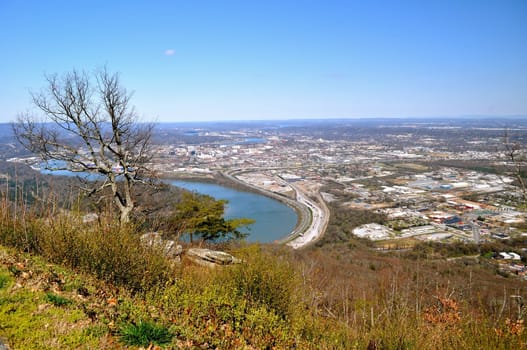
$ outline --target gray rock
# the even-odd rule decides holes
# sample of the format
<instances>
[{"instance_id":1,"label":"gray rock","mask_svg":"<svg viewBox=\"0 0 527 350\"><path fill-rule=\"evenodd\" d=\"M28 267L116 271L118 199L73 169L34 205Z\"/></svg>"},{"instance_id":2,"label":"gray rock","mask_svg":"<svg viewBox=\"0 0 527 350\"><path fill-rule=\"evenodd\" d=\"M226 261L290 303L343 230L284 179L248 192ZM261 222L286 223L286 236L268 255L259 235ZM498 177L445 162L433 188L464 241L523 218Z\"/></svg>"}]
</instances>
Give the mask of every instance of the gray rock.
<instances>
[{"instance_id":1,"label":"gray rock","mask_svg":"<svg viewBox=\"0 0 527 350\"><path fill-rule=\"evenodd\" d=\"M2 339L0 339L0 350L9 350L10 348L4 343Z\"/></svg>"},{"instance_id":2,"label":"gray rock","mask_svg":"<svg viewBox=\"0 0 527 350\"><path fill-rule=\"evenodd\" d=\"M221 251L217 251L203 248L191 248L186 251L187 256L197 263L203 265L207 266L220 265L225 265L241 263L241 260L227 253Z\"/></svg>"},{"instance_id":3,"label":"gray rock","mask_svg":"<svg viewBox=\"0 0 527 350\"><path fill-rule=\"evenodd\" d=\"M98 221L99 217L96 213L88 213L82 217L82 223L87 224L85 223L90 223Z\"/></svg>"},{"instance_id":4,"label":"gray rock","mask_svg":"<svg viewBox=\"0 0 527 350\"><path fill-rule=\"evenodd\" d=\"M183 249L181 245L177 245L173 240L166 240L162 238L160 233L156 232L150 232L141 236L141 241L145 244L149 246L155 246L161 248L165 256L172 259L179 260L182 253Z\"/></svg>"}]
</instances>

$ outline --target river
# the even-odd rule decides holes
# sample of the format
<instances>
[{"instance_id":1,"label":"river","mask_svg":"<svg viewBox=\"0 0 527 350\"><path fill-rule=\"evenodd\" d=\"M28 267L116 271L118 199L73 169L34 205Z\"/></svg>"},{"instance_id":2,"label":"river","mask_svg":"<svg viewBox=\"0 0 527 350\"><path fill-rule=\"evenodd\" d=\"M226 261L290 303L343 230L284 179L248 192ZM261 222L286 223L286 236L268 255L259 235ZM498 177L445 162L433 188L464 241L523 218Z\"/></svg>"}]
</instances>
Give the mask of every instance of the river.
<instances>
[{"instance_id":1,"label":"river","mask_svg":"<svg viewBox=\"0 0 527 350\"><path fill-rule=\"evenodd\" d=\"M236 218L251 218L256 222L240 230L249 234L246 240L252 242L257 242L268 243L285 237L292 232L296 225L298 217L296 213L293 209L279 201L256 193L241 191L224 186L210 183L178 180L163 180L172 185L184 188L193 191L211 196L217 199L223 199L228 201L225 213L225 218L229 219ZM83 173L73 173L69 171L61 170L55 171L41 170L42 173L56 175L77 176ZM90 174L84 177L93 180L98 175Z\"/></svg>"},{"instance_id":2,"label":"river","mask_svg":"<svg viewBox=\"0 0 527 350\"><path fill-rule=\"evenodd\" d=\"M297 214L292 208L274 199L255 193L242 191L215 184L200 182L176 180L167 180L170 184L200 193L209 195L217 199L224 199L228 201L226 208L225 217L229 219L242 217L254 219L255 223L249 226L249 228L247 240L251 242L271 242L285 237L293 230L297 222Z\"/></svg>"}]
</instances>

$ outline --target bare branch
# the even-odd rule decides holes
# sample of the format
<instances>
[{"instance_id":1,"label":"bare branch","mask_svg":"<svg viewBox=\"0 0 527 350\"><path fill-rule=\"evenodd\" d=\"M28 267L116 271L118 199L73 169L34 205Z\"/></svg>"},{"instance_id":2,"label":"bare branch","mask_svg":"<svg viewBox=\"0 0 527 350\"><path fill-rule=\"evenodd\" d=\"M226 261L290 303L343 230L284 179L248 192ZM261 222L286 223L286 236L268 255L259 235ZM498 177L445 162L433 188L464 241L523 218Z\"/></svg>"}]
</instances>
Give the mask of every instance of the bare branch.
<instances>
[{"instance_id":1,"label":"bare branch","mask_svg":"<svg viewBox=\"0 0 527 350\"><path fill-rule=\"evenodd\" d=\"M17 139L25 148L39 155L45 161L60 161L52 165L56 168L66 168L72 171L86 171L98 173L106 179L101 186L86 186L85 190L92 194L98 193L107 188L111 188L115 203L120 210L122 222L128 221L130 213L134 207L132 189L135 182L144 181L140 174L149 174L146 164L150 159L150 144L153 124L139 124L135 109L130 105L131 95L120 83L119 75L109 73L106 67L91 76L83 72L73 71L62 76L55 74L45 76L47 86L39 92L32 94L32 103L42 112L45 119L41 121L28 114L21 115L13 127Z\"/></svg>"}]
</instances>

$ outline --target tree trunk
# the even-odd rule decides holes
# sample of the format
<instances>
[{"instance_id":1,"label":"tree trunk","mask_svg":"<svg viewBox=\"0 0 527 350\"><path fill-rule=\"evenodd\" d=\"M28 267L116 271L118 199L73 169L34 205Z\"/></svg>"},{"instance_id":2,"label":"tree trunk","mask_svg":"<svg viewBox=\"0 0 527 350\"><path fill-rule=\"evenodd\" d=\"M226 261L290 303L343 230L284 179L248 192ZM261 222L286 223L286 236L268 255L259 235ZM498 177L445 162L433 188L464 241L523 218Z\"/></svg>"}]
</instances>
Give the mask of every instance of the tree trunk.
<instances>
[{"instance_id":1,"label":"tree trunk","mask_svg":"<svg viewBox=\"0 0 527 350\"><path fill-rule=\"evenodd\" d=\"M130 222L130 215L133 209L133 205L129 205L122 207L120 210L120 222L121 224L125 224Z\"/></svg>"},{"instance_id":2,"label":"tree trunk","mask_svg":"<svg viewBox=\"0 0 527 350\"><path fill-rule=\"evenodd\" d=\"M131 200L130 186L124 186L124 195L120 192L118 186L117 179L113 178L112 181L113 181L111 186L115 202L119 210L120 214L120 220L119 218L121 224L127 224L130 220L130 214L132 213L134 206L132 199ZM128 179L125 179L124 182L127 183Z\"/></svg>"}]
</instances>

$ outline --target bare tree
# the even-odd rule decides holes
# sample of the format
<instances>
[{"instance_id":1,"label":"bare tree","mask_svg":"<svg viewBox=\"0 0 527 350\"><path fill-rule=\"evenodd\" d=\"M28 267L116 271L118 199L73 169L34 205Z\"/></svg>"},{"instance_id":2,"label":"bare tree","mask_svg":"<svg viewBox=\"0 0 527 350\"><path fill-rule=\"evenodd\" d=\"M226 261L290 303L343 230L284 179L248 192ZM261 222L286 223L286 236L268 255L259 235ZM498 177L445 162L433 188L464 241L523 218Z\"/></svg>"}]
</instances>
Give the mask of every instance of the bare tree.
<instances>
[{"instance_id":1,"label":"bare tree","mask_svg":"<svg viewBox=\"0 0 527 350\"><path fill-rule=\"evenodd\" d=\"M503 138L503 142L501 152L500 150L501 156L505 163L507 175L513 177L516 181L521 191L524 200L527 201L527 146L518 141L513 141L509 132L506 130Z\"/></svg>"},{"instance_id":2,"label":"bare tree","mask_svg":"<svg viewBox=\"0 0 527 350\"><path fill-rule=\"evenodd\" d=\"M131 95L121 86L118 74L110 74L107 69L103 68L90 75L84 72L73 71L60 76L56 74L46 76L46 87L38 93L31 93L32 101L39 112L43 112L44 118L37 119L34 115L27 113L20 115L13 127L17 139L25 148L41 157L46 163L48 168L97 173L104 181L88 183L84 189L91 194L102 194L108 187L120 214L120 222L127 223L134 208L133 190L134 184L147 178L150 173L147 165L151 158L150 148L153 124L140 123L136 111L130 104Z\"/></svg>"}]
</instances>

